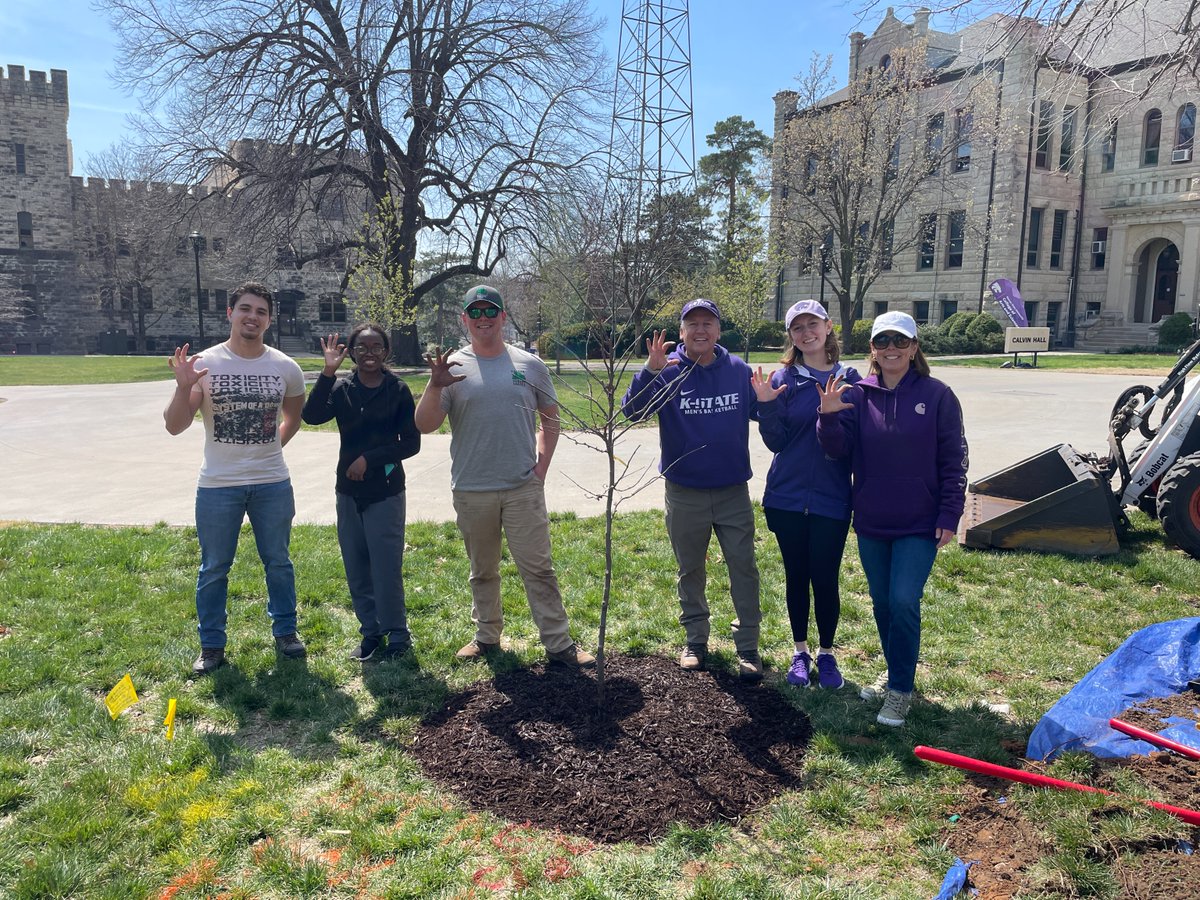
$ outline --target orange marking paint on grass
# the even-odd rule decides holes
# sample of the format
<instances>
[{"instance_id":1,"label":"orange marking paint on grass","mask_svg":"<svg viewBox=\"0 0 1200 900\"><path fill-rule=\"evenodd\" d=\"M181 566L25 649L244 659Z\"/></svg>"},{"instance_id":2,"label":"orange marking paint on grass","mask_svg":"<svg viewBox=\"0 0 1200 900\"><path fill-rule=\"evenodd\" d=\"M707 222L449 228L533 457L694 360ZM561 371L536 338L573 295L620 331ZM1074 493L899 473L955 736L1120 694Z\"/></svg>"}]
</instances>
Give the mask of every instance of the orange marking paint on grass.
<instances>
[{"instance_id":1,"label":"orange marking paint on grass","mask_svg":"<svg viewBox=\"0 0 1200 900\"><path fill-rule=\"evenodd\" d=\"M157 896L157 900L173 900L180 891L189 890L199 886L211 884L215 879L217 868L216 860L205 858L198 861L168 883Z\"/></svg>"}]
</instances>

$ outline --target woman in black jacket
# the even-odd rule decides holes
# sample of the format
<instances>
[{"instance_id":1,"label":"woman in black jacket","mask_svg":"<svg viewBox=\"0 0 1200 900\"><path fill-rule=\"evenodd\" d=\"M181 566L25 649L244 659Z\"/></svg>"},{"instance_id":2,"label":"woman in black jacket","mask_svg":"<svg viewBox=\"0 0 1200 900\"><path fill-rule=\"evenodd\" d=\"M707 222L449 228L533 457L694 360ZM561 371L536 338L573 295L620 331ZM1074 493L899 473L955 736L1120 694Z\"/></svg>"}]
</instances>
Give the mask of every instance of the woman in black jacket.
<instances>
[{"instance_id":1,"label":"woman in black jacket","mask_svg":"<svg viewBox=\"0 0 1200 900\"><path fill-rule=\"evenodd\" d=\"M354 611L360 622L361 642L350 654L350 659L369 660L378 650L380 658L395 658L411 650L412 643L406 617L402 569L406 515L403 461L420 450L420 437L413 420L415 405L410 389L385 366L391 345L383 327L369 321L354 328L345 345L339 344L337 332L320 341L326 364L303 408L302 420L315 426L336 418L341 439L336 476L336 504L338 537ZM356 363L348 377L335 381L335 373L348 354Z\"/></svg>"}]
</instances>

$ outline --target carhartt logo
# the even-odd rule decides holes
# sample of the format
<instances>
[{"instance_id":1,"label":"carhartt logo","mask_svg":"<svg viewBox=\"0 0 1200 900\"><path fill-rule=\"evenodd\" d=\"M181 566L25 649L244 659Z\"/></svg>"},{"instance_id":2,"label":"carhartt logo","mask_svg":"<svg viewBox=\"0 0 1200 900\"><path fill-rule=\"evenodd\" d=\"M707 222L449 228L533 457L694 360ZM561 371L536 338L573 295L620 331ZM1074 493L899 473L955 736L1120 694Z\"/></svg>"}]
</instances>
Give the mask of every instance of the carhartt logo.
<instances>
[{"instance_id":1,"label":"carhartt logo","mask_svg":"<svg viewBox=\"0 0 1200 900\"><path fill-rule=\"evenodd\" d=\"M924 415L926 412L926 407L924 403L918 403L915 407L915 412L919 415Z\"/></svg>"}]
</instances>

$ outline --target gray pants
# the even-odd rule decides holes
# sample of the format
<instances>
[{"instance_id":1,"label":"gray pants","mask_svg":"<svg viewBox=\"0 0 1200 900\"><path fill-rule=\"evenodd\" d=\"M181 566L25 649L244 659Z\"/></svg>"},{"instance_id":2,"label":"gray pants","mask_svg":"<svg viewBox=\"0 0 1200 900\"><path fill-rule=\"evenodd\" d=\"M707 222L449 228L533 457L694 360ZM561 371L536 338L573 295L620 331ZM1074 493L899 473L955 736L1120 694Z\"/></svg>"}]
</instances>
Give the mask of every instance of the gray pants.
<instances>
[{"instance_id":1,"label":"gray pants","mask_svg":"<svg viewBox=\"0 0 1200 900\"><path fill-rule=\"evenodd\" d=\"M688 645L704 645L708 643L711 628L709 607L706 597L706 558L711 535L715 531L728 568L733 606L737 617L731 624L734 642L740 656L757 655L761 620L759 578L755 557L753 511L746 483L715 489L700 489L678 486L667 479L665 491L666 525L678 566L678 594L681 608L680 623L684 627Z\"/></svg>"},{"instance_id":2,"label":"gray pants","mask_svg":"<svg viewBox=\"0 0 1200 900\"><path fill-rule=\"evenodd\" d=\"M411 645L411 637L407 624L402 569L405 535L406 502L405 493L401 493L366 506L360 511L353 496L336 493L337 533L354 611L360 623L360 633L367 638L379 638L386 635L393 646Z\"/></svg>"}]
</instances>

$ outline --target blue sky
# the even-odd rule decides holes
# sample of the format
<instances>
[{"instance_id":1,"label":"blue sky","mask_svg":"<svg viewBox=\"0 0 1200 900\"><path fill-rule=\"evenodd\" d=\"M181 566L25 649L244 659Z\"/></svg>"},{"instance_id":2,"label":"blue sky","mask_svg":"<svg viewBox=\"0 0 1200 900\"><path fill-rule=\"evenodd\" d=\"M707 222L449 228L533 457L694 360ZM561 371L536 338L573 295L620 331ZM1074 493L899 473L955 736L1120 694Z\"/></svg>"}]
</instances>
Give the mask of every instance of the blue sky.
<instances>
[{"instance_id":1,"label":"blue sky","mask_svg":"<svg viewBox=\"0 0 1200 900\"><path fill-rule=\"evenodd\" d=\"M848 55L847 33L861 28L853 11L859 5L828 0L804 3L799 0L690 0L695 135L697 156L707 151L704 140L716 121L736 114L752 120L767 133L771 133L775 92L793 86L796 75L807 68L813 51L834 55L834 71L844 80ZM91 9L89 0L3 0L0 4L0 65L22 65L29 69L62 68L68 70L71 106L69 129L74 146L75 174L87 174L87 158L126 137L125 116L137 110L137 99L115 89L108 74L115 65L115 37L104 15ZM609 23L610 54L615 58L621 0L601 0L594 7Z\"/></svg>"}]
</instances>

